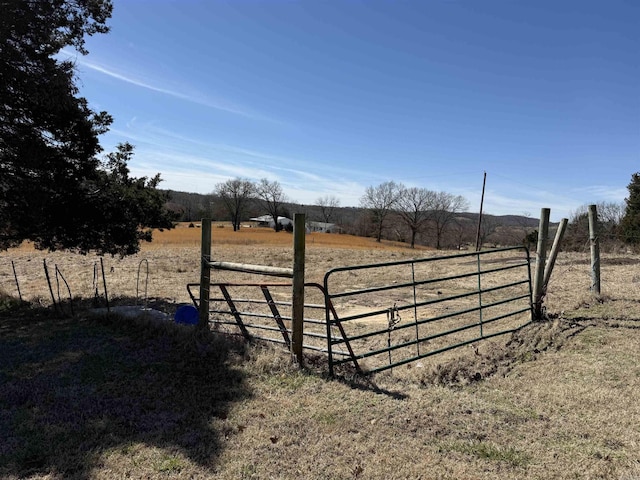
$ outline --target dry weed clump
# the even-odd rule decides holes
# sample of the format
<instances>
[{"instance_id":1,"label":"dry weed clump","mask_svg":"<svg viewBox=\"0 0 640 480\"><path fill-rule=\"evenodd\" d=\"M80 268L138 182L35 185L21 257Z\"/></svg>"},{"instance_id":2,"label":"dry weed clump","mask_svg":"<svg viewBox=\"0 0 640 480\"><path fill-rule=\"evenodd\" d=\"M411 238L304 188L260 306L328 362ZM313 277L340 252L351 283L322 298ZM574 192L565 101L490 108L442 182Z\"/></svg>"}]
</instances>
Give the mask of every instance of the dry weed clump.
<instances>
[{"instance_id":1,"label":"dry weed clump","mask_svg":"<svg viewBox=\"0 0 640 480\"><path fill-rule=\"evenodd\" d=\"M524 327L506 338L506 343L493 340L489 340L483 343L479 342L455 357L445 362L437 361L436 365L427 370L418 370L417 379L422 385L462 386L488 378L494 375L505 376L517 365L522 362L535 361L540 354L551 348L560 348L565 339L563 335L564 331L559 320L554 321L534 323Z\"/></svg>"}]
</instances>

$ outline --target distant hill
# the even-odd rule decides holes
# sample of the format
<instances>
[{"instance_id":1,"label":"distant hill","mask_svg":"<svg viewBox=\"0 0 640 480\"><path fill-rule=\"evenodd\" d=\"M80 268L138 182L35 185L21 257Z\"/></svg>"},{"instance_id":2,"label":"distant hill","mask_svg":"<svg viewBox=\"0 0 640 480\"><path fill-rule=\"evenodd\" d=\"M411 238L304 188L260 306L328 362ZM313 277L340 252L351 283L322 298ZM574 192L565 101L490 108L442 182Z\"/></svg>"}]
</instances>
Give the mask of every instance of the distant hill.
<instances>
[{"instance_id":1,"label":"distant hill","mask_svg":"<svg viewBox=\"0 0 640 480\"><path fill-rule=\"evenodd\" d=\"M181 221L196 221L206 216L221 220L226 219L226 212L216 205L217 197L212 194L202 194L169 190L165 190L170 196L169 205L173 210L179 213ZM485 214L484 218L491 218L498 224L505 227L524 227L537 228L539 224L539 219L522 215L495 215ZM296 213L305 213L311 221L324 221L320 207L315 205L307 205L292 203L285 206L287 217ZM363 211L360 207L337 207L331 219L331 223L344 224L352 224ZM477 223L479 213L463 212L457 216ZM264 214L259 207L250 208L248 217L257 216Z\"/></svg>"},{"instance_id":2,"label":"distant hill","mask_svg":"<svg viewBox=\"0 0 640 480\"><path fill-rule=\"evenodd\" d=\"M483 214L484 219L488 217L494 219L497 224L506 227L526 227L537 228L539 225L539 219L522 215L497 215ZM464 212L457 215L460 217L467 218L477 223L479 214L478 213Z\"/></svg>"},{"instance_id":3,"label":"distant hill","mask_svg":"<svg viewBox=\"0 0 640 480\"><path fill-rule=\"evenodd\" d=\"M357 207L338 207L333 210L330 218L325 218L321 206L291 203L283 205L282 216L293 219L296 213L304 213L308 221L334 223L340 232L363 237L371 236L374 230L371 217L364 209ZM495 246L520 245L529 234L539 227L539 219L521 215L496 215L484 214L480 232L481 243ZM229 214L216 195L173 191L166 191L169 195L168 208L175 212L178 221L189 222L196 222L204 218L210 218L216 221L230 221ZM440 238L440 245L445 248L459 248L476 244L479 213L463 212L456 215L456 221L449 225L444 236ZM390 217L383 234L384 239L405 242L410 240L410 232L407 226L396 217ZM420 232L416 238L416 244L420 245L433 246L438 242L434 228L426 228ZM245 214L243 221L266 214L258 202L252 202ZM554 231L557 224L550 224L550 234Z\"/></svg>"}]
</instances>

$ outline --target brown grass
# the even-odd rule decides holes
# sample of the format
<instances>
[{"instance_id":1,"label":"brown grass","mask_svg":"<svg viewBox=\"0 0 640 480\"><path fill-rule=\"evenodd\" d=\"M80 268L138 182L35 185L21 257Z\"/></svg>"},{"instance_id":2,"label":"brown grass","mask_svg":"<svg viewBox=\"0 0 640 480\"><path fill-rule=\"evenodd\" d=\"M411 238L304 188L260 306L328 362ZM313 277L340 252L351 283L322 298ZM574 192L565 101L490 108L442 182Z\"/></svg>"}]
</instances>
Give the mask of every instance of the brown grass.
<instances>
[{"instance_id":1,"label":"brown grass","mask_svg":"<svg viewBox=\"0 0 640 480\"><path fill-rule=\"evenodd\" d=\"M234 232L229 222L214 222L212 226L212 244L246 245L290 246L292 242L292 234L285 231L275 232L272 228L258 227L241 228L240 231ZM371 249L376 250L394 248L401 249L408 249L407 244L384 240L377 242L372 238L349 235L321 233L314 232L306 235L307 247L312 248L316 246L327 246L339 248L360 249ZM145 245L145 250L156 248L163 248L169 245L200 245L201 232L199 223L194 224L195 228L189 228L187 223L180 223L173 230L155 231L153 235L153 243ZM429 248L419 246L418 250L425 250Z\"/></svg>"},{"instance_id":2,"label":"brown grass","mask_svg":"<svg viewBox=\"0 0 640 480\"><path fill-rule=\"evenodd\" d=\"M84 317L53 320L47 310L28 309L0 300L0 475L4 478L336 478L376 479L405 478L604 478L623 479L640 478L640 402L640 364L636 358L640 322L640 256L605 255L602 262L603 297L595 299L589 292L588 254L561 254L546 299L553 321L532 325L513 336L454 351L435 364L418 362L364 380L346 370L335 380L326 379L323 359L308 357L309 369L298 371L280 347L244 345L222 336L193 337L184 329L165 324L151 328L149 322L120 319L103 320ZM135 259L105 259L109 288L113 296L134 297L137 271L141 258L149 260L149 294L163 310L188 300L184 284L198 280L198 241L194 244L176 243L146 247ZM15 295L10 260L14 259L25 298L46 305L48 295L42 272L42 259L59 266L75 295L91 297L94 257L39 253L24 247L0 256L0 289ZM407 258L436 253L399 248L373 249L311 244L307 251L308 277L316 279L333 266ZM214 256L221 260L291 266L291 245L272 243L215 243L222 228L214 230ZM245 275L217 271L220 280L248 280ZM291 239L290 234L273 232L276 238Z\"/></svg>"}]
</instances>

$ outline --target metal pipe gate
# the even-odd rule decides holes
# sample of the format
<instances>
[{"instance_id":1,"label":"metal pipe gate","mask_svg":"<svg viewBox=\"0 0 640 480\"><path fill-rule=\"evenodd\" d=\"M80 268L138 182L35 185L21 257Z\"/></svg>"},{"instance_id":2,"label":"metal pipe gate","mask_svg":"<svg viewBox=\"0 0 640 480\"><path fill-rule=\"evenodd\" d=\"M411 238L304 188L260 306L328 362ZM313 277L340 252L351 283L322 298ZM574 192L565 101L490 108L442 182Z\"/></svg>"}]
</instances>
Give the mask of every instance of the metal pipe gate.
<instances>
[{"instance_id":1,"label":"metal pipe gate","mask_svg":"<svg viewBox=\"0 0 640 480\"><path fill-rule=\"evenodd\" d=\"M334 373L335 366L352 361L358 370L372 373L382 371L485 339L513 332L532 321L532 295L529 251L524 247L514 247L487 251L357 266L335 268L327 272L324 279L327 336L330 374ZM334 352L345 345L354 355L336 359Z\"/></svg>"},{"instance_id":2,"label":"metal pipe gate","mask_svg":"<svg viewBox=\"0 0 640 480\"><path fill-rule=\"evenodd\" d=\"M303 349L328 354L329 371L332 376L336 366L351 362L359 372L370 373L382 371L485 339L513 332L532 321L532 293L529 251L524 247L513 247L480 252L335 268L324 274L324 285L305 283ZM258 339L284 344L290 349L291 335L291 283L222 283L211 283L210 313L214 315L213 328L225 328L248 339ZM188 291L196 307L198 303L190 288L199 284L188 284Z\"/></svg>"}]
</instances>

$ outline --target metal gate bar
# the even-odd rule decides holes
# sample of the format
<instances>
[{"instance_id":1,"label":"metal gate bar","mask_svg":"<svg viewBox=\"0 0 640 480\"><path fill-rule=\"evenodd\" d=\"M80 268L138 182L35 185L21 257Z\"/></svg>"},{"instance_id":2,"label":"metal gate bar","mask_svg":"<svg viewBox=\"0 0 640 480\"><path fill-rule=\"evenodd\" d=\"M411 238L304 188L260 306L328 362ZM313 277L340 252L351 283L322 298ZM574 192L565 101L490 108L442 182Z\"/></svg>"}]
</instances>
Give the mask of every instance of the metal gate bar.
<instances>
[{"instance_id":1,"label":"metal gate bar","mask_svg":"<svg viewBox=\"0 0 640 480\"><path fill-rule=\"evenodd\" d=\"M223 295L226 301L229 306L231 312L234 317L236 322L242 333L245 338L250 338L250 335L245 326L239 313L236 308L234 303L225 286L221 285L220 288Z\"/></svg>"},{"instance_id":2,"label":"metal gate bar","mask_svg":"<svg viewBox=\"0 0 640 480\"><path fill-rule=\"evenodd\" d=\"M291 283L211 283L211 289L212 293L217 286L223 294L221 298L210 297L210 313L216 316L212 323L219 326L236 327L245 338L250 339L262 340L290 346L290 338L291 330L284 322L291 322L291 316L283 315L280 307L291 307L292 301L276 300L270 291L278 288L291 289ZM327 334L325 316L326 302L324 303L305 303L304 332L304 339L303 348L312 351L327 353ZM233 288L260 290L263 298L251 298L245 295L241 296L234 295L229 291ZM348 356L357 366L357 361L354 357L348 343L346 350L334 348L332 353L340 357ZM189 295L196 308L199 304L199 299L195 297L194 290L199 284L192 283L187 285ZM316 283L306 283L305 288L316 290L324 301L325 297L323 286ZM279 333L281 337L273 336L267 336L269 332ZM341 338L331 337L331 341L342 342ZM219 303L226 304L227 308L215 307ZM260 306L267 307L263 310L256 311ZM318 312L315 317L310 316L313 311ZM226 321L224 317L231 318ZM234 334L233 330L227 332Z\"/></svg>"},{"instance_id":3,"label":"metal gate bar","mask_svg":"<svg viewBox=\"0 0 640 480\"><path fill-rule=\"evenodd\" d=\"M512 247L480 252L335 268L326 273L324 283L327 305L332 305L332 312L328 307L325 316L327 324L327 344L330 374L334 374L334 367L351 361L360 370L357 360L375 359L376 364L367 368L369 373L378 372L482 340L510 333L532 321L530 257L526 247ZM375 326L392 310L394 314L413 313L413 321L396 324L390 321L382 328ZM365 278L373 277L372 281L365 286L339 280L345 275L357 276L361 271ZM348 358L333 359L332 350L343 343L352 354ZM428 275L426 265L442 264L447 271L438 275ZM410 281L403 281L404 269L411 267ZM415 329L414 339L406 339L407 329ZM503 263L499 266L483 265L483 261ZM340 334L332 338L331 329L339 328ZM392 359L391 351L399 353L402 358ZM450 274L454 267L461 269L462 273ZM423 345L436 341L427 351ZM435 293L428 291L429 287L438 287ZM389 278L395 278L398 283L389 283ZM472 338L468 338L473 331L479 332ZM334 307L335 301L341 301L342 305ZM392 344L391 334L398 339ZM394 307L383 306L385 301ZM424 271L418 275L418 266ZM354 305L362 307L351 311ZM437 298L427 298L436 293ZM441 295L446 289L450 293ZM518 257L508 256L515 253Z\"/></svg>"},{"instance_id":4,"label":"metal gate bar","mask_svg":"<svg viewBox=\"0 0 640 480\"><path fill-rule=\"evenodd\" d=\"M260 287L263 293L268 305L279 328L285 342L288 348L290 348L291 344L287 330L283 322L279 312L275 303L269 291L267 286L264 285Z\"/></svg>"}]
</instances>

